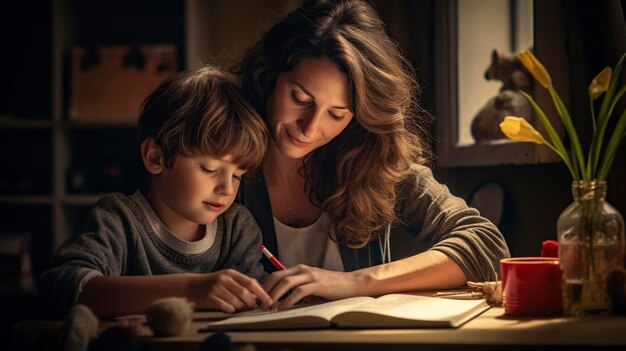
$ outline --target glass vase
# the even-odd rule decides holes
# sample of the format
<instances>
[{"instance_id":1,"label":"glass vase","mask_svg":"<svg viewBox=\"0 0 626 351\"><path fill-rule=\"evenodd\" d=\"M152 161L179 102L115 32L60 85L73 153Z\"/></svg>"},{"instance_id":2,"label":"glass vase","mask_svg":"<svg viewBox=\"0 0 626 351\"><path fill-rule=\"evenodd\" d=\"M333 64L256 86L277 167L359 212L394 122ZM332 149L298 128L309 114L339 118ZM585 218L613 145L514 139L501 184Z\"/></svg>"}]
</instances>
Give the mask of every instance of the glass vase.
<instances>
[{"instance_id":1,"label":"glass vase","mask_svg":"<svg viewBox=\"0 0 626 351\"><path fill-rule=\"evenodd\" d=\"M581 315L610 310L613 306L607 290L607 277L609 273L624 266L624 223L623 218L617 210L605 201L606 191L606 181L573 181L572 186L572 191L574 202L563 211L558 219L557 228L559 247L559 260L562 271L563 307L564 315Z\"/></svg>"}]
</instances>

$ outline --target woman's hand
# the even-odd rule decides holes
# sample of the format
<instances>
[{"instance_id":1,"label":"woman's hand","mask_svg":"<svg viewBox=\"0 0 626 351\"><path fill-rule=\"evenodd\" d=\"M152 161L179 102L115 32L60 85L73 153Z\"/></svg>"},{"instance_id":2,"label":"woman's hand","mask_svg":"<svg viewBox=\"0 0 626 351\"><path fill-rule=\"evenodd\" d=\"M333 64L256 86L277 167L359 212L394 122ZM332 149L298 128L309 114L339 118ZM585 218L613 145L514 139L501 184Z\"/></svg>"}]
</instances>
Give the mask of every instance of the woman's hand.
<instances>
[{"instance_id":1,"label":"woman's hand","mask_svg":"<svg viewBox=\"0 0 626 351\"><path fill-rule=\"evenodd\" d=\"M261 304L261 308L265 309L269 309L274 302L256 280L241 273L233 269L227 269L210 273L197 275L189 285L189 289L187 295L200 307L217 309L227 313L233 313L237 311L258 308L257 299Z\"/></svg>"},{"instance_id":2,"label":"woman's hand","mask_svg":"<svg viewBox=\"0 0 626 351\"><path fill-rule=\"evenodd\" d=\"M358 275L353 272L348 273L342 272L330 271L301 264L290 268L272 273L263 286L263 287L269 294L271 300L277 302L273 307L279 310L285 310L290 308L297 302L307 296L312 295L318 296L330 300L335 300L359 295L360 280ZM282 301L278 302L279 298L290 292L292 293Z\"/></svg>"}]
</instances>

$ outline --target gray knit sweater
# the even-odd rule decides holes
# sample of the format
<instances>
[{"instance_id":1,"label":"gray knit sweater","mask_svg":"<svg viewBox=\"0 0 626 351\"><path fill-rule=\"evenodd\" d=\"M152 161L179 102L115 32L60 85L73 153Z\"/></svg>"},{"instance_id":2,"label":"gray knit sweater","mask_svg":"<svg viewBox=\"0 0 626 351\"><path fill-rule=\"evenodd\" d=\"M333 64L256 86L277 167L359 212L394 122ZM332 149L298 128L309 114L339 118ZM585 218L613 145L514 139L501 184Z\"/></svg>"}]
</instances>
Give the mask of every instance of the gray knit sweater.
<instances>
[{"instance_id":1,"label":"gray knit sweater","mask_svg":"<svg viewBox=\"0 0 626 351\"><path fill-rule=\"evenodd\" d=\"M191 272L206 273L228 268L232 268L256 279L263 280L267 277L260 262L261 256L261 237L260 229L246 208L236 203L217 219L215 235L207 229L207 238L196 242L188 242L178 239L163 225L141 193L137 192L131 197L116 193L103 196L86 217L82 230L62 244L54 256L52 268L42 274L39 281L40 292L51 311L63 314L75 303L85 284L94 276L156 275Z\"/></svg>"}]
</instances>

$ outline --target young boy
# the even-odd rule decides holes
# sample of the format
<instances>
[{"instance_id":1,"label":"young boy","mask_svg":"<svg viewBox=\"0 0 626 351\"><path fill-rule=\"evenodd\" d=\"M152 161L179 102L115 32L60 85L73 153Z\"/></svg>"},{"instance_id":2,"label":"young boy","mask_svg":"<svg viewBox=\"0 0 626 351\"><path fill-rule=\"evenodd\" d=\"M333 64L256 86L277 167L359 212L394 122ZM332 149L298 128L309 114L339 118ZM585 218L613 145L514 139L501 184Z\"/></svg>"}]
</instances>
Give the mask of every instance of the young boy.
<instances>
[{"instance_id":1,"label":"young boy","mask_svg":"<svg viewBox=\"0 0 626 351\"><path fill-rule=\"evenodd\" d=\"M84 303L98 316L114 316L144 312L155 299L172 296L186 297L200 307L217 309L231 313L238 310L257 306L257 299L265 309L273 302L255 279L265 279L265 273L260 262L261 232L251 214L241 205L233 204L243 173L261 164L268 142L268 135L263 122L256 112L241 96L233 77L223 71L208 67L199 70L180 74L160 85L145 102L138 124L141 141L141 155L149 180L147 188L128 196L117 193L104 196L88 214L82 231L65 242L56 253L52 268L41 275L40 291L55 312L65 312L76 303Z\"/></svg>"}]
</instances>

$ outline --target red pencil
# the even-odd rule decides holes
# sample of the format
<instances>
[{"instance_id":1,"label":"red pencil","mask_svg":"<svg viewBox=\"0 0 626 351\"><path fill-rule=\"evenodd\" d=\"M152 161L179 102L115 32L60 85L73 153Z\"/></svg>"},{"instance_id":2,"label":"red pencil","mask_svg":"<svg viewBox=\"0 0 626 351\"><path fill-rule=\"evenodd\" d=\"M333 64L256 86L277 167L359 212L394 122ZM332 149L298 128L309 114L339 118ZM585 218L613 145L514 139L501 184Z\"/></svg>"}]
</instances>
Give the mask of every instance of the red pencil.
<instances>
[{"instance_id":1,"label":"red pencil","mask_svg":"<svg viewBox=\"0 0 626 351\"><path fill-rule=\"evenodd\" d=\"M263 253L277 269L281 270L285 270L286 269L284 265L263 245L261 245L261 249Z\"/></svg>"},{"instance_id":2,"label":"red pencil","mask_svg":"<svg viewBox=\"0 0 626 351\"><path fill-rule=\"evenodd\" d=\"M281 270L285 270L286 269L284 265L263 245L261 245L261 249L263 253L277 269ZM306 295L303 299L303 300L309 303L313 302L312 301L311 297Z\"/></svg>"}]
</instances>

